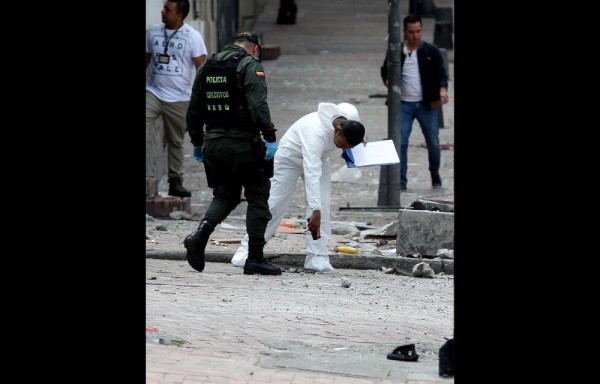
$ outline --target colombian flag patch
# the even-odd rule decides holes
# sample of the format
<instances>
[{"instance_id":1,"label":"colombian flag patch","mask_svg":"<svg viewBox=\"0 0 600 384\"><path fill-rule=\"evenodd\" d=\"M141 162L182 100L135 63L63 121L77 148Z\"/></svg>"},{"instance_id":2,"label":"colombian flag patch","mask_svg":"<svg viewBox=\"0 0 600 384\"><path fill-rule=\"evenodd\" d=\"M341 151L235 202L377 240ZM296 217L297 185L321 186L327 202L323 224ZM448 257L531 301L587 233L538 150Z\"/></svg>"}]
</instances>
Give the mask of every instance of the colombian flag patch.
<instances>
[{"instance_id":1,"label":"colombian flag patch","mask_svg":"<svg viewBox=\"0 0 600 384\"><path fill-rule=\"evenodd\" d=\"M257 71L256 74L259 78L265 78L265 75L263 71Z\"/></svg>"}]
</instances>

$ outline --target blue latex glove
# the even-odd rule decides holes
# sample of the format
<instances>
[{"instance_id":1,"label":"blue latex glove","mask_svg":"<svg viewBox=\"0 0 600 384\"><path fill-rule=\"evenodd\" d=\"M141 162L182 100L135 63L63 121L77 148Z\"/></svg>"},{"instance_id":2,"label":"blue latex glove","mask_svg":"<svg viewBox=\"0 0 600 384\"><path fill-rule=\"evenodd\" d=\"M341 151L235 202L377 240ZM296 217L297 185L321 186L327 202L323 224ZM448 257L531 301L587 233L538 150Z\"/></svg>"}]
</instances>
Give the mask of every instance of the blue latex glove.
<instances>
[{"instance_id":1,"label":"blue latex glove","mask_svg":"<svg viewBox=\"0 0 600 384\"><path fill-rule=\"evenodd\" d=\"M194 146L193 149L193 156L198 162L203 163L202 146Z\"/></svg>"},{"instance_id":2,"label":"blue latex glove","mask_svg":"<svg viewBox=\"0 0 600 384\"><path fill-rule=\"evenodd\" d=\"M266 151L265 160L272 160L277 150L278 146L277 142L276 141L274 142L266 142Z\"/></svg>"}]
</instances>

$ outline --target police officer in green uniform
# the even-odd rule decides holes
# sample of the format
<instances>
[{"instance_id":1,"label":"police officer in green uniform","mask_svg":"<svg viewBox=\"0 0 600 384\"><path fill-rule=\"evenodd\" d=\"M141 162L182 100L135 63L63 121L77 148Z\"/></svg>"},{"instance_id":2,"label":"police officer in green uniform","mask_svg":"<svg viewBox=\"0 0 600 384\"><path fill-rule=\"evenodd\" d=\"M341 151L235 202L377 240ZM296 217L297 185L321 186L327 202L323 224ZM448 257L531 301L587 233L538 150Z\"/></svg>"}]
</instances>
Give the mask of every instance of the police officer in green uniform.
<instances>
[{"instance_id":1,"label":"police officer in green uniform","mask_svg":"<svg viewBox=\"0 0 600 384\"><path fill-rule=\"evenodd\" d=\"M183 240L187 251L187 260L191 267L200 272L205 268L204 251L210 235L214 230L241 202L242 186L247 203L246 227L249 238L248 259L244 267L244 274L281 275L281 269L263 258L264 236L267 224L271 218L268 202L273 166L273 158L277 149L275 130L270 118L264 70L260 60L261 48L261 37L253 32L244 32L237 35L233 44L227 44L222 51L207 59L197 72L186 118L188 132L194 146L193 155L197 161L204 163L208 184L213 190L213 199L198 228Z\"/></svg>"}]
</instances>

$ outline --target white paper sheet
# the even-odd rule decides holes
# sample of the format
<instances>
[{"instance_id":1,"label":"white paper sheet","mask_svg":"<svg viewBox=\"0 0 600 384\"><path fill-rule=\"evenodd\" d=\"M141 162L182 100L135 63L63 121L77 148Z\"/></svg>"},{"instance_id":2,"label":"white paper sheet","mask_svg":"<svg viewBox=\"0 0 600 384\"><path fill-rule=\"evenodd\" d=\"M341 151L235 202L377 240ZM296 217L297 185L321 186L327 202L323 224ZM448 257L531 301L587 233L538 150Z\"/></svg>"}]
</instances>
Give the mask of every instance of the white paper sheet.
<instances>
[{"instance_id":1,"label":"white paper sheet","mask_svg":"<svg viewBox=\"0 0 600 384\"><path fill-rule=\"evenodd\" d=\"M362 143L349 150L350 151L354 166L359 167L365 166L399 164L399 157L392 140L382 140L378 141L368 142L366 146ZM346 164L350 167L351 167L351 164Z\"/></svg>"}]
</instances>

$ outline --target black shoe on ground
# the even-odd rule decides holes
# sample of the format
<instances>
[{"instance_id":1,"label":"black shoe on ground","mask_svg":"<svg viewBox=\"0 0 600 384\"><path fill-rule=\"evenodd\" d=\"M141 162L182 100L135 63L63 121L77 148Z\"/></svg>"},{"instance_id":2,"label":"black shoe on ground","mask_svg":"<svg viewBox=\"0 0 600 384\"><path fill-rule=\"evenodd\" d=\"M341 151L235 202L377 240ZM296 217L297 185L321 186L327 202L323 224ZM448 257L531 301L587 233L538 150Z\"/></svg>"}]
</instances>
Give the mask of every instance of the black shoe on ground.
<instances>
[{"instance_id":1,"label":"black shoe on ground","mask_svg":"<svg viewBox=\"0 0 600 384\"><path fill-rule=\"evenodd\" d=\"M200 272L204 270L205 266L204 253L206 242L204 242L204 246L202 246L202 239L200 239L199 234L200 231L197 231L187 236L184 240L184 245L187 250L186 255L186 259L189 265L194 269Z\"/></svg>"},{"instance_id":2,"label":"black shoe on ground","mask_svg":"<svg viewBox=\"0 0 600 384\"><path fill-rule=\"evenodd\" d=\"M441 188L442 186L442 182L440 176L438 172L431 172L432 186L434 188Z\"/></svg>"},{"instance_id":3,"label":"black shoe on ground","mask_svg":"<svg viewBox=\"0 0 600 384\"><path fill-rule=\"evenodd\" d=\"M186 255L186 259L191 267L200 272L204 271L205 265L204 251L210 235L214 230L214 226L206 221L200 223L199 229L184 238L184 245L187 250Z\"/></svg>"},{"instance_id":4,"label":"black shoe on ground","mask_svg":"<svg viewBox=\"0 0 600 384\"><path fill-rule=\"evenodd\" d=\"M282 271L279 267L273 265L265 259L256 260L247 259L244 266L243 274L252 275L256 274L265 275L281 275Z\"/></svg>"},{"instance_id":5,"label":"black shoe on ground","mask_svg":"<svg viewBox=\"0 0 600 384\"><path fill-rule=\"evenodd\" d=\"M172 196L181 197L189 197L191 196L191 192L184 188L182 184L182 180L180 179L170 179L169 182L169 186L168 195Z\"/></svg>"},{"instance_id":6,"label":"black shoe on ground","mask_svg":"<svg viewBox=\"0 0 600 384\"><path fill-rule=\"evenodd\" d=\"M400 191L407 191L407 185L405 184L401 184L400 187Z\"/></svg>"}]
</instances>

